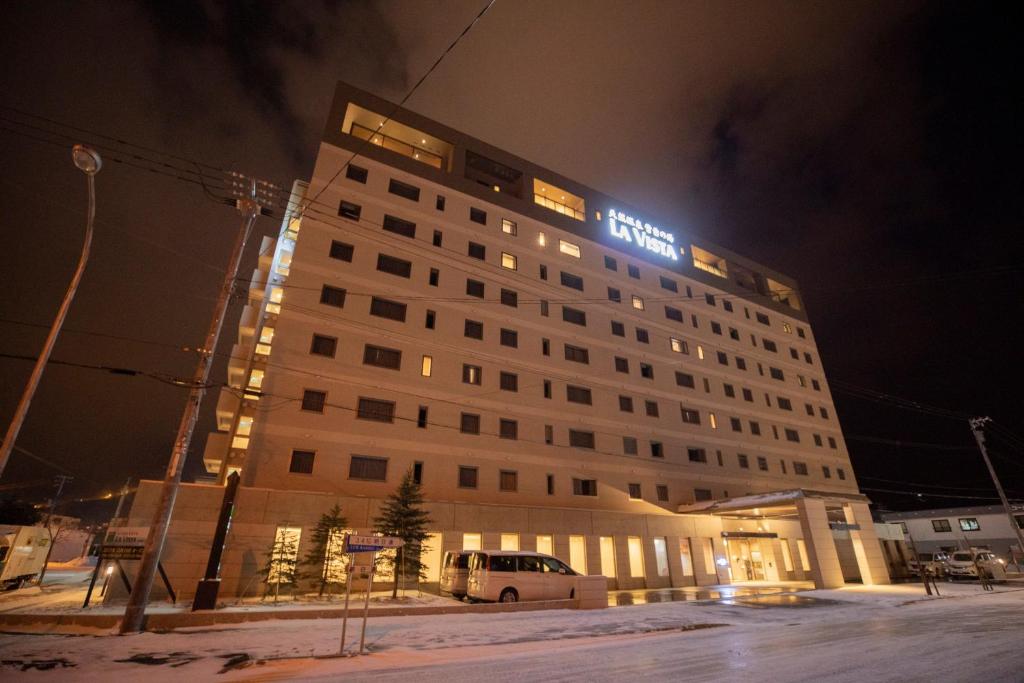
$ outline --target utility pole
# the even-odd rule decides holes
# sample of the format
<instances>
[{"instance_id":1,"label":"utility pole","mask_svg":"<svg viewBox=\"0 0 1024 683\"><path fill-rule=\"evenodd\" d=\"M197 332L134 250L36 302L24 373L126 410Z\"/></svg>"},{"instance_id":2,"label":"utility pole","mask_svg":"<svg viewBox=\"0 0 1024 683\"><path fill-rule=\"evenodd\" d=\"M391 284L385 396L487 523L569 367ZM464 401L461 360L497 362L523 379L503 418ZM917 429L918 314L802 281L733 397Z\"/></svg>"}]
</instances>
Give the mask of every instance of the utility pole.
<instances>
[{"instance_id":1,"label":"utility pole","mask_svg":"<svg viewBox=\"0 0 1024 683\"><path fill-rule=\"evenodd\" d=\"M112 519L116 519L120 517L125 499L130 487L131 478L129 477L120 490L118 502L115 512Z\"/></svg>"},{"instance_id":2,"label":"utility pole","mask_svg":"<svg viewBox=\"0 0 1024 683\"><path fill-rule=\"evenodd\" d=\"M1010 523L1011 528L1017 536L1020 552L1024 554L1024 532L1016 521L1011 507L987 453L985 442L984 426L991 421L991 417L979 417L968 420L982 456L990 474Z\"/></svg>"},{"instance_id":3,"label":"utility pole","mask_svg":"<svg viewBox=\"0 0 1024 683\"><path fill-rule=\"evenodd\" d=\"M38 582L38 586L42 588L42 583L45 576L49 559L51 555L55 540L58 534L54 534L50 525L54 510L61 495L64 487L67 483L73 480L71 476L60 474L55 477L56 490L50 501L46 518L44 523L48 533L50 542L47 551Z\"/></svg>"},{"instance_id":4,"label":"utility pole","mask_svg":"<svg viewBox=\"0 0 1024 683\"><path fill-rule=\"evenodd\" d=\"M142 632L144 624L145 612L164 545L185 462L201 403L206 391L213 359L228 304L246 245L256 220L263 208L271 206L277 188L269 183L231 173L229 179L236 197L235 205L241 215L241 222L203 347L199 351L199 359L193 378L189 395L172 450L156 511L144 546L139 568L119 629L121 634Z\"/></svg>"}]
</instances>

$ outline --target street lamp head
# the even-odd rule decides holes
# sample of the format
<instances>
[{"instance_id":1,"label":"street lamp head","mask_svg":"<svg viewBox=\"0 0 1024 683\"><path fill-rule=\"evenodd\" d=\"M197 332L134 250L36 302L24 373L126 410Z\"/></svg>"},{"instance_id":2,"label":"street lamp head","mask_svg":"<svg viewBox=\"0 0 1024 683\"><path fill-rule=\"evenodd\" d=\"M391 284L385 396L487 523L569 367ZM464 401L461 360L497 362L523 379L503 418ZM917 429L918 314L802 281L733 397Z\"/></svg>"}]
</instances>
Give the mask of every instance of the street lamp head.
<instances>
[{"instance_id":1,"label":"street lamp head","mask_svg":"<svg viewBox=\"0 0 1024 683\"><path fill-rule=\"evenodd\" d=\"M72 155L75 166L85 174L92 176L99 172L102 166L102 160L98 152L91 148L83 145L77 144L73 146Z\"/></svg>"}]
</instances>

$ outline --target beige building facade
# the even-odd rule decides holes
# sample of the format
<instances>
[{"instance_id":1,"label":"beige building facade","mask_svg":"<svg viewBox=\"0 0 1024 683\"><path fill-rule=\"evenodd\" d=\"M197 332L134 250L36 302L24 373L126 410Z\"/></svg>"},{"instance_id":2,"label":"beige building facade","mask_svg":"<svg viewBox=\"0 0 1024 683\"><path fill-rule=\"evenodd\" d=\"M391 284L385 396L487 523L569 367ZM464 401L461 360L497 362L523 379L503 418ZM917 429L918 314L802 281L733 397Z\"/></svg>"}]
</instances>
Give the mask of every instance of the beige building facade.
<instances>
[{"instance_id":1,"label":"beige building facade","mask_svg":"<svg viewBox=\"0 0 1024 683\"><path fill-rule=\"evenodd\" d=\"M297 182L279 236L264 240L217 412L218 431L208 437L203 460L211 474L241 473L242 489L224 563L225 591L242 591L278 528L299 528L303 537L332 503L340 502L354 529L367 530L381 502L410 470L421 484L434 522L427 567L437 571L442 551L466 548L536 549L553 553L581 572L606 575L612 588L634 588L805 579L827 587L844 582L832 532L840 526L852 541L858 576L870 583L888 582L864 497L859 494L816 344L794 280L654 218L611 197L347 85L339 84L310 183ZM183 491L172 527L165 566L186 585L202 571L222 488L193 485ZM153 503L151 487L141 487L129 523L142 523Z\"/></svg>"}]
</instances>

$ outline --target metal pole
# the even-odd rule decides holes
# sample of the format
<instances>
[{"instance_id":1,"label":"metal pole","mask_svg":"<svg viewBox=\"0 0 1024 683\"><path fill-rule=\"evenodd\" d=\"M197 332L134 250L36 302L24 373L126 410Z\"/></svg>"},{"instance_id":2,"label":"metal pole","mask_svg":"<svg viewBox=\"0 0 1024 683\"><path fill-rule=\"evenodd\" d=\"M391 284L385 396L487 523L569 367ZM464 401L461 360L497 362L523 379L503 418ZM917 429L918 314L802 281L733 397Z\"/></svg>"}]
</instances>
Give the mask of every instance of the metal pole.
<instances>
[{"instance_id":1,"label":"metal pole","mask_svg":"<svg viewBox=\"0 0 1024 683\"><path fill-rule=\"evenodd\" d=\"M46 518L45 525L50 540L38 582L38 586L41 588L46 573L49 560L51 556L55 541L62 529L58 529L56 534L53 533L50 525L54 510L58 500L66 483L74 478L66 475L57 475L56 479L58 483L56 491L50 502Z\"/></svg>"},{"instance_id":2,"label":"metal pole","mask_svg":"<svg viewBox=\"0 0 1024 683\"><path fill-rule=\"evenodd\" d=\"M980 451L1002 503L1010 524L1017 537L1020 551L1024 553L1024 531L1016 521L1009 502L987 453L983 426L992 420L988 417L972 418L969 422Z\"/></svg>"},{"instance_id":3,"label":"metal pole","mask_svg":"<svg viewBox=\"0 0 1024 683\"><path fill-rule=\"evenodd\" d=\"M370 597L375 570L376 558L377 553L375 551L371 553L371 560L369 577L367 587L366 600L365 600L363 620L360 642L359 655L364 654L364 647Z\"/></svg>"},{"instance_id":4,"label":"metal pole","mask_svg":"<svg viewBox=\"0 0 1024 683\"><path fill-rule=\"evenodd\" d=\"M162 553L190 442L198 416L199 407L205 394L213 357L218 341L229 299L247 241L260 210L253 180L251 196L238 201L237 205L242 215L241 226L237 236L206 337L194 375L190 392L174 443L160 497L143 551L138 575L119 628L121 634L142 632L145 614L160 557Z\"/></svg>"},{"instance_id":5,"label":"metal pole","mask_svg":"<svg viewBox=\"0 0 1024 683\"><path fill-rule=\"evenodd\" d=\"M99 156L95 151L76 144L73 150L73 157L77 166L86 174L88 191L88 205L85 238L77 267L34 367L10 423L0 448L0 476L2 476L38 385L84 273L90 252L96 208L94 179L102 164ZM88 168L79 162L83 159L93 161L94 165Z\"/></svg>"},{"instance_id":6,"label":"metal pole","mask_svg":"<svg viewBox=\"0 0 1024 683\"><path fill-rule=\"evenodd\" d=\"M927 573L920 556L916 549L916 544L915 544L912 536L908 532L907 537L910 542L912 552L914 555L922 580L927 595L931 597L932 593L928 580Z\"/></svg>"},{"instance_id":7,"label":"metal pole","mask_svg":"<svg viewBox=\"0 0 1024 683\"><path fill-rule=\"evenodd\" d=\"M346 588L340 648L339 655L344 655L350 599L351 584L353 575L354 562L350 556L348 566L346 569Z\"/></svg>"}]
</instances>

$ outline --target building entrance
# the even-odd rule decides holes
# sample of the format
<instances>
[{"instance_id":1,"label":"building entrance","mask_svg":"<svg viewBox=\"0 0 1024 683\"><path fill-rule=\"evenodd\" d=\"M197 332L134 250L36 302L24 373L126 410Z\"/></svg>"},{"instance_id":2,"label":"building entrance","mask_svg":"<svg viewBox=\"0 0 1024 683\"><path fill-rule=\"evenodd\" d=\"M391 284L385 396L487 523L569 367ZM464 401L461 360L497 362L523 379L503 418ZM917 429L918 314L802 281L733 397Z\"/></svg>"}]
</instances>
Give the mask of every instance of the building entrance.
<instances>
[{"instance_id":1,"label":"building entrance","mask_svg":"<svg viewBox=\"0 0 1024 683\"><path fill-rule=\"evenodd\" d=\"M737 539L729 539L728 544L730 564L734 581L766 581L764 556L761 546L761 541L757 540Z\"/></svg>"}]
</instances>

